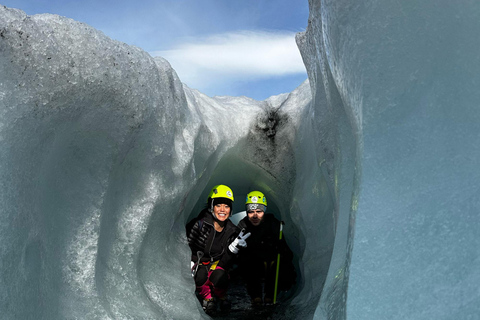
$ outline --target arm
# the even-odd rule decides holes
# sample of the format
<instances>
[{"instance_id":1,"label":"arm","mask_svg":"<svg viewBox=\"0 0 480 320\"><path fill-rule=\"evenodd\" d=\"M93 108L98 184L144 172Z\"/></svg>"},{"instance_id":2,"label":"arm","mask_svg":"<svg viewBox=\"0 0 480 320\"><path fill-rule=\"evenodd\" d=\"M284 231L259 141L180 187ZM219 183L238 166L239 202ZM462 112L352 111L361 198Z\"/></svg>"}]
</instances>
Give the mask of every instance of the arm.
<instances>
[{"instance_id":1,"label":"arm","mask_svg":"<svg viewBox=\"0 0 480 320\"><path fill-rule=\"evenodd\" d=\"M192 252L192 258L191 256L192 261L197 262L198 258L198 251L202 252L202 256L204 254L207 238L208 240L209 230L205 226L205 222L197 218L188 223L186 227L187 231L187 240L190 248Z\"/></svg>"},{"instance_id":2,"label":"arm","mask_svg":"<svg viewBox=\"0 0 480 320\"><path fill-rule=\"evenodd\" d=\"M246 247L246 242L242 239L247 239L250 234L245 235L242 230L239 234L239 228L235 227L234 231L224 244L224 253L218 265L225 269L230 267L238 252L238 248L245 244Z\"/></svg>"}]
</instances>

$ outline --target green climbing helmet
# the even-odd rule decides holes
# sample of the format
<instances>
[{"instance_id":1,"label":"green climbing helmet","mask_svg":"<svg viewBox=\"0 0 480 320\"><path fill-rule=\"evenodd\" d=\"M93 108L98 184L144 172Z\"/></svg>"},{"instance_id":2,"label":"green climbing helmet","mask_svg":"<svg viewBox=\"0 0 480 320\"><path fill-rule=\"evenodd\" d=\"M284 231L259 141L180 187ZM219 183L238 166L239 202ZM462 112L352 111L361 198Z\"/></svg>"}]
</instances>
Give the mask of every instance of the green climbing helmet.
<instances>
[{"instance_id":1,"label":"green climbing helmet","mask_svg":"<svg viewBox=\"0 0 480 320\"><path fill-rule=\"evenodd\" d=\"M246 199L246 204L245 202L247 212L253 210L259 209L263 211L264 212L266 212L267 205L267 201L265 196L262 192L258 191L253 191L249 193L248 192Z\"/></svg>"}]
</instances>

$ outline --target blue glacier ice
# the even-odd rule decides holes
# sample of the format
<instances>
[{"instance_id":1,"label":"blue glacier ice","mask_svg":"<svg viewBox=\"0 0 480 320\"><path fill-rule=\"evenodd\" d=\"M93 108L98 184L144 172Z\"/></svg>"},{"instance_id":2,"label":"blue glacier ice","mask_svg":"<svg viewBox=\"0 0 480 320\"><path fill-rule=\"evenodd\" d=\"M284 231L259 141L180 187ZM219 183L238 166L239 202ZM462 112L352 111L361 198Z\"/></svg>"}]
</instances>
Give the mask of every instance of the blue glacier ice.
<instances>
[{"instance_id":1,"label":"blue glacier ice","mask_svg":"<svg viewBox=\"0 0 480 320\"><path fill-rule=\"evenodd\" d=\"M479 201L480 161L480 55L480 5L473 1L458 3L447 1L311 1L307 31L296 36L310 79L292 92L257 101L246 97L209 97L184 85L165 59L149 56L144 50L110 39L90 26L62 17L48 14L28 16L22 11L0 6L0 310L2 319L208 319L195 299L189 268L189 251L184 234L184 224L200 210L211 186L222 182L232 187L237 200L254 188L264 190L274 211L286 222L285 232L298 262L299 283L294 296L283 305L279 319L478 319L480 314ZM241 199L234 204L234 211L242 211Z\"/></svg>"},{"instance_id":2,"label":"blue glacier ice","mask_svg":"<svg viewBox=\"0 0 480 320\"><path fill-rule=\"evenodd\" d=\"M319 305L315 313L315 319L381 319L480 319L479 289L480 277L480 200L478 196L480 189L480 59L478 54L480 25L480 3L473 1L335 1L310 1L310 17L306 35L298 37L312 86L315 110L326 108L346 113L351 124L361 123L361 129L347 137L347 144L357 138L361 156L356 158L361 170L361 182L357 213L350 213L349 238L347 245L335 246L329 272ZM347 298L344 282L339 289L343 270L349 277ZM340 207L340 216L348 213ZM353 241L353 252L348 246Z\"/></svg>"},{"instance_id":3,"label":"blue glacier ice","mask_svg":"<svg viewBox=\"0 0 480 320\"><path fill-rule=\"evenodd\" d=\"M345 79L346 85L336 85L350 97L356 97L362 107L363 144L361 196L358 210L347 303L348 319L480 319L480 234L478 230L480 223L480 127L480 57L477 52L480 47L480 3L475 1L366 1L359 5L349 1L326 2L322 9L328 42L326 51L331 57L330 65L337 79Z\"/></svg>"},{"instance_id":4,"label":"blue glacier ice","mask_svg":"<svg viewBox=\"0 0 480 320\"><path fill-rule=\"evenodd\" d=\"M342 148L357 139L361 156L356 158L361 165L361 189L356 216L354 238L335 246L324 290L315 315L316 319L357 319L480 319L480 248L480 197L480 89L480 38L480 3L473 1L337 1L310 1L310 18L306 34L299 38L313 91L314 110L320 110L324 104L339 114L345 112L351 124L361 123L361 129L356 132L341 134L346 141L341 141ZM340 191L340 220L346 221L347 209L342 208L342 201L347 200L349 191L344 195ZM348 300L344 283L339 290L343 270L349 275ZM348 233L353 233L354 214L350 214ZM345 160L344 168L348 169L351 163ZM353 251L348 247L353 240Z\"/></svg>"}]
</instances>

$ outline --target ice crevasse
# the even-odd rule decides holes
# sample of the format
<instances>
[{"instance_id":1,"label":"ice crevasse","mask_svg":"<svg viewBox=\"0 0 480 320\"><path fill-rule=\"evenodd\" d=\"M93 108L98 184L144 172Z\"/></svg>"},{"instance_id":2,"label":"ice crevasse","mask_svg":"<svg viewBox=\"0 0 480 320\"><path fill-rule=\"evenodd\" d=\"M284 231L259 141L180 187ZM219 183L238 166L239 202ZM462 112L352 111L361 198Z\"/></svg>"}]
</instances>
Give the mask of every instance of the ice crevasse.
<instances>
[{"instance_id":1,"label":"ice crevasse","mask_svg":"<svg viewBox=\"0 0 480 320\"><path fill-rule=\"evenodd\" d=\"M245 97L209 97L182 84L166 60L152 57L138 48L114 41L92 27L63 17L48 14L28 16L21 11L0 6L0 310L4 319L207 319L195 299L189 271L189 253L184 234L184 225L202 206L210 187L219 183L228 184L239 197L233 211L242 210L241 197L253 189L264 190L273 209L281 214L299 265L299 286L283 312L285 319L386 319L427 319L432 313L437 319L472 318L478 313L478 290L471 284L479 281L479 241L474 225L479 222L479 130L478 94L479 62L476 54L479 5L470 2L468 8L448 3L443 4L384 1L310 1L309 27L296 37L310 78L293 92L258 101Z\"/></svg>"}]
</instances>

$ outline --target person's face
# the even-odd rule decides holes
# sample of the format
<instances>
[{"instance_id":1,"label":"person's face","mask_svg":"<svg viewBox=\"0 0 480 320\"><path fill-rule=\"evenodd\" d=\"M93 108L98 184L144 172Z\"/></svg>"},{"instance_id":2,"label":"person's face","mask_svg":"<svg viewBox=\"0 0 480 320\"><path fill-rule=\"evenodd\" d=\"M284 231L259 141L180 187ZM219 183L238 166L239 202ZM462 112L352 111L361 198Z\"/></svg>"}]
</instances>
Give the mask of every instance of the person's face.
<instances>
[{"instance_id":1,"label":"person's face","mask_svg":"<svg viewBox=\"0 0 480 320\"><path fill-rule=\"evenodd\" d=\"M247 212L248 218L252 225L257 226L262 222L264 216L264 212L262 210L256 209L255 210L251 210Z\"/></svg>"},{"instance_id":2,"label":"person's face","mask_svg":"<svg viewBox=\"0 0 480 320\"><path fill-rule=\"evenodd\" d=\"M213 210L216 217L219 221L224 221L228 219L230 214L231 209L229 205L225 204L215 204Z\"/></svg>"}]
</instances>

